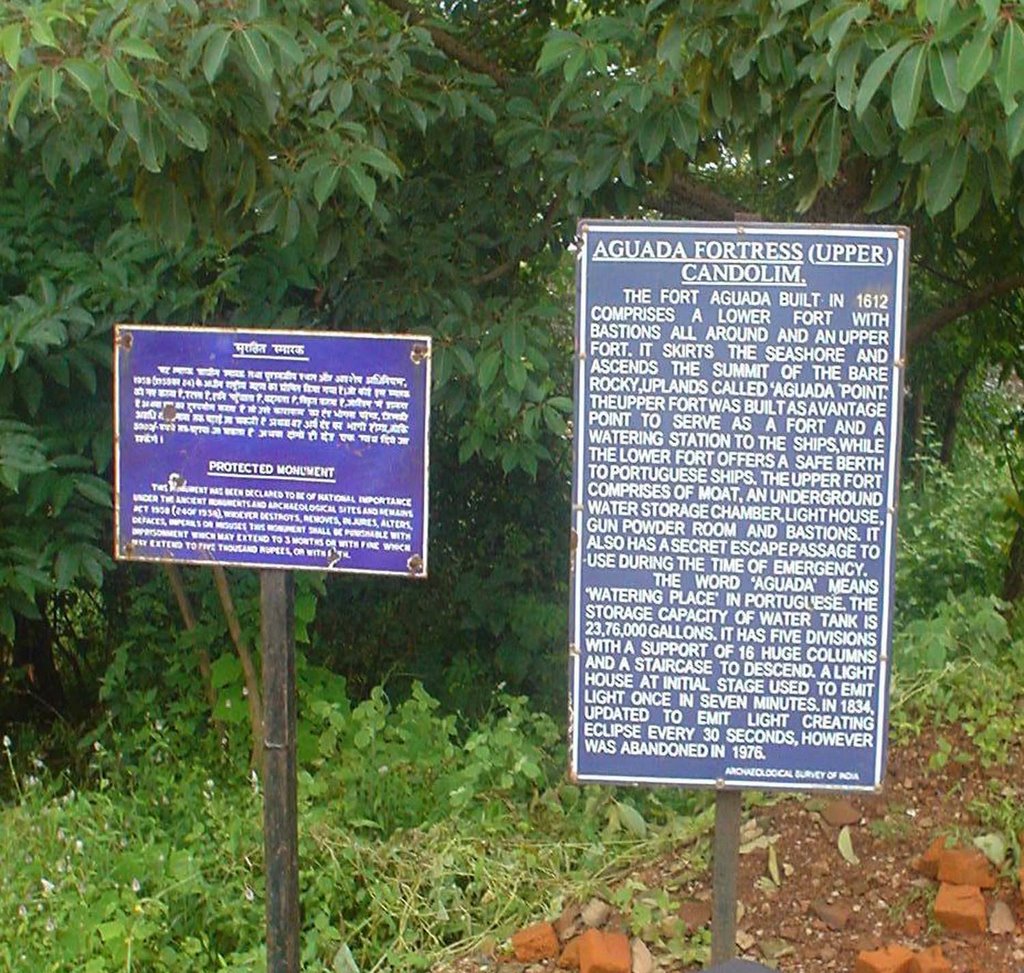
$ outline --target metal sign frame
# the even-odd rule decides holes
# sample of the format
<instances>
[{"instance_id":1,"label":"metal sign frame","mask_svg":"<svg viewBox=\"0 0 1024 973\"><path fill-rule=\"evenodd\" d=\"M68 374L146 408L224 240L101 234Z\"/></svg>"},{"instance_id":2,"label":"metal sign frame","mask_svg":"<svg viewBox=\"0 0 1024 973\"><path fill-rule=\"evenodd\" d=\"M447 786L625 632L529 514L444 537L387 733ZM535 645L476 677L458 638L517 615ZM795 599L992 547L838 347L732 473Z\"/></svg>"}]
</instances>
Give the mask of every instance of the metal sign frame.
<instances>
[{"instance_id":1,"label":"metal sign frame","mask_svg":"<svg viewBox=\"0 0 1024 973\"><path fill-rule=\"evenodd\" d=\"M279 569L300 569L423 577L427 570L431 338L425 336L121 324L115 330L115 556L121 559Z\"/></svg>"},{"instance_id":2,"label":"metal sign frame","mask_svg":"<svg viewBox=\"0 0 1024 973\"><path fill-rule=\"evenodd\" d=\"M570 625L570 773L576 781L618 784L667 784L696 787L802 790L874 790L884 777L895 526L910 231L903 227L602 221L580 223L577 259L577 346L571 621ZM807 498L832 497L837 505L870 492L872 509L862 522L871 523L872 557L866 570L879 586L873 601L861 599L857 611L877 627L877 653L870 680L872 726L870 752L860 752L856 775L843 769L851 758L849 747L831 746L825 761L820 748L786 745L787 762L779 763L780 748L761 747L766 773L754 765L759 758L733 756L747 751L730 748L725 757L627 759L620 754L621 741L598 743L583 727L595 728L601 721L587 721L587 665L601 655L635 675L623 654L628 632L642 630L622 619L649 614L609 609L590 596L597 587L619 590L638 603L670 574L693 573L694 559L684 560L695 520L686 519L698 491L685 488L687 466L698 484L701 465L721 473L722 482L757 483L764 495L767 479L758 479L756 463L739 478L732 477L729 455L741 451L723 420L719 436L705 436L709 449L669 449L669 438L645 435L646 429L669 428L673 419L702 413L684 411L694 399L729 399L743 417L744 454L785 453L792 464L796 432L787 427L779 399L790 402L819 393L833 395L824 386L842 382L846 394L857 396L858 374L871 376L873 410L882 424L858 435L872 453L871 468L881 469L878 490L844 491L836 461L820 460L821 468L833 471L817 482L836 482L840 488L805 490ZM666 482L669 496L687 497L676 517L666 514L669 548L679 551L680 568L647 569L658 560L635 557L636 570L616 567L631 560L612 557L629 532L620 525L630 509L634 521L644 520L643 507L593 503L595 495L613 498L663 495ZM701 699L720 699L724 659L715 659L715 651L728 649L721 622L704 641L702 657L712 662L713 676L692 680L685 707L685 722L703 719ZM847 363L833 368L827 358L790 350L801 345L801 332L829 337L871 364L854 367L835 351L832 360ZM742 573L729 566L741 603L754 602L748 562L770 571L787 554L745 558ZM834 421L800 443L801 462L817 450L837 450ZM649 719L608 719L601 731L606 741L620 733L651 732ZM601 697L622 704L591 708L589 712L642 711L644 705L629 706L630 691ZM740 499L722 519L745 525L743 496L750 488L730 494ZM800 632L819 626L824 611L801 609ZM752 633L745 648L752 673L763 659ZM771 521L774 502L764 501L757 510L748 502L748 514ZM714 392L713 376L736 377L731 392ZM823 605L828 586L814 582L814 595L803 602ZM867 527L833 532L865 542ZM653 472L640 491L635 478L644 465ZM612 425L610 433L594 436L595 418ZM853 421L859 414L852 408L835 410ZM593 649L600 637L610 644L607 652ZM758 544L727 543L726 552ZM724 724L704 724L712 738ZM721 338L706 339L715 320ZM663 625L664 642L672 643L671 626ZM665 589L670 595L691 587L688 580L681 587ZM735 409L721 407L715 414L727 418ZM852 458L841 465L855 470L858 461ZM736 631L735 606L727 618ZM702 428L682 420L676 428ZM779 341L780 329L789 329L785 343ZM813 361L825 362L817 373L810 367ZM602 618L619 618L619 623L602 624ZM638 449L626 449L622 443L639 444ZM587 743L596 749L588 756L584 751ZM629 678L620 678L620 684L634 686ZM748 704L758 692L745 692ZM668 737L668 724L656 723ZM720 303L712 308L712 292ZM636 544L634 552L650 549ZM774 409L779 416L767 423Z\"/></svg>"}]
</instances>

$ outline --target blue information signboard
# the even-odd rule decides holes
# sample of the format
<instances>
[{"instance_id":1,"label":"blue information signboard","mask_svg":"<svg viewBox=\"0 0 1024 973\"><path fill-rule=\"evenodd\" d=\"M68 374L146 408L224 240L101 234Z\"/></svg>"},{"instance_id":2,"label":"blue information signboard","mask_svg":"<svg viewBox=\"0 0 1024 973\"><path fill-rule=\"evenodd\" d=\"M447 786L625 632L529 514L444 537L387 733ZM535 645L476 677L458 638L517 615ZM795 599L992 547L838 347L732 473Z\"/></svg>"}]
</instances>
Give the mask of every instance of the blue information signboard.
<instances>
[{"instance_id":1,"label":"blue information signboard","mask_svg":"<svg viewBox=\"0 0 1024 973\"><path fill-rule=\"evenodd\" d=\"M578 258L577 367L570 670L571 768L578 781L801 789L872 789L884 775L898 454L909 233L900 227L590 222L581 223Z\"/></svg>"},{"instance_id":2,"label":"blue information signboard","mask_svg":"<svg viewBox=\"0 0 1024 973\"><path fill-rule=\"evenodd\" d=\"M115 554L124 559L424 576L427 568L427 446L430 376L430 338L418 336L120 325L115 331Z\"/></svg>"}]
</instances>

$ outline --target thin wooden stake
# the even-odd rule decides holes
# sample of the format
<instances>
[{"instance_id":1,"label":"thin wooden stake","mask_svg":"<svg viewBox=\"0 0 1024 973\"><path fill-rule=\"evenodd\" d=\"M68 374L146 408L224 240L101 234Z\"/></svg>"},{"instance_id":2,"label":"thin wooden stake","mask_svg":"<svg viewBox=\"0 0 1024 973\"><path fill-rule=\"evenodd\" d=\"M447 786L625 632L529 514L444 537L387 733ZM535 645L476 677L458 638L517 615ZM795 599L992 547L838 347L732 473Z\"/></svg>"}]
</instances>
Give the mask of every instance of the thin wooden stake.
<instances>
[{"instance_id":1,"label":"thin wooden stake","mask_svg":"<svg viewBox=\"0 0 1024 973\"><path fill-rule=\"evenodd\" d=\"M240 624L230 591L228 580L223 566L216 564L213 568L214 578L231 637L237 651L243 671L247 695L246 696L250 719L252 743L252 754L251 765L257 769L262 766L263 746L263 710L259 682L253 658L243 637Z\"/></svg>"},{"instance_id":2,"label":"thin wooden stake","mask_svg":"<svg viewBox=\"0 0 1024 973\"><path fill-rule=\"evenodd\" d=\"M197 623L180 570L176 564L165 562L164 567L179 607L186 630L191 631L196 627ZM211 660L206 647L199 646L197 650L198 663L205 697L212 711L216 705L216 692L213 686Z\"/></svg>"},{"instance_id":3,"label":"thin wooden stake","mask_svg":"<svg viewBox=\"0 0 1024 973\"><path fill-rule=\"evenodd\" d=\"M264 732L264 829L266 881L267 973L299 973L299 922L295 662L294 639L294 584L291 572L280 570L261 570L261 624L263 660Z\"/></svg>"}]
</instances>

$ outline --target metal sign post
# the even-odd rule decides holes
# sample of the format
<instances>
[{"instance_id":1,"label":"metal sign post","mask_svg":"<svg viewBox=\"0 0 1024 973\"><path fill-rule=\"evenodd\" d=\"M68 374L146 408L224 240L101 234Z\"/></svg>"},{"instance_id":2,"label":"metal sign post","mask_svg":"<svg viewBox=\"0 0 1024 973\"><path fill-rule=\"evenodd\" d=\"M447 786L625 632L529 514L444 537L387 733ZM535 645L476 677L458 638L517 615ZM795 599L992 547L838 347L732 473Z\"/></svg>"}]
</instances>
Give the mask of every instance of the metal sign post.
<instances>
[{"instance_id":1,"label":"metal sign post","mask_svg":"<svg viewBox=\"0 0 1024 973\"><path fill-rule=\"evenodd\" d=\"M716 788L714 957L722 960L734 954L737 856L741 789L874 790L884 777L897 475L909 235L902 227L586 221L579 227L570 686L571 773L576 781Z\"/></svg>"},{"instance_id":2,"label":"metal sign post","mask_svg":"<svg viewBox=\"0 0 1024 973\"><path fill-rule=\"evenodd\" d=\"M427 565L427 510L430 338L407 335L378 335L123 325L115 328L115 556L129 560L260 568L264 727L264 816L268 973L298 973L300 956L293 569L425 577Z\"/></svg>"},{"instance_id":3,"label":"metal sign post","mask_svg":"<svg viewBox=\"0 0 1024 973\"><path fill-rule=\"evenodd\" d=\"M271 973L299 973L299 905L296 748L295 646L294 639L294 580L291 572L263 569L260 573L264 716L264 824L266 891L267 965Z\"/></svg>"}]
</instances>

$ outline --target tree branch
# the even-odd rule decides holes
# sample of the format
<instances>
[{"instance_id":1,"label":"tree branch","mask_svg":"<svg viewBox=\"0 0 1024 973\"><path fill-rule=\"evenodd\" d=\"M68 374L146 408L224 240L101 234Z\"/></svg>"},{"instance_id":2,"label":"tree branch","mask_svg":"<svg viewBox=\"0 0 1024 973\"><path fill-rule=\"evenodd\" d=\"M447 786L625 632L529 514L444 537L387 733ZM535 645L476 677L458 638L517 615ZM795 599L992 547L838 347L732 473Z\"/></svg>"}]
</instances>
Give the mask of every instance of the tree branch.
<instances>
[{"instance_id":1,"label":"tree branch","mask_svg":"<svg viewBox=\"0 0 1024 973\"><path fill-rule=\"evenodd\" d=\"M996 299L1024 288L1024 274L1017 274L994 281L966 295L949 305L938 310L918 321L911 327L907 335L907 347L912 347L926 340L942 329L965 315L977 310Z\"/></svg>"},{"instance_id":2,"label":"tree branch","mask_svg":"<svg viewBox=\"0 0 1024 973\"><path fill-rule=\"evenodd\" d=\"M676 176L666 190L649 198L648 202L650 206L661 211L665 216L678 219L696 219L720 221L733 221L739 206L735 200L723 195L704 183L688 175L683 174Z\"/></svg>"},{"instance_id":3,"label":"tree branch","mask_svg":"<svg viewBox=\"0 0 1024 973\"><path fill-rule=\"evenodd\" d=\"M427 18L406 0L381 0L385 5L406 18L413 24L424 24L431 36L436 47L455 61L475 72L489 76L501 87L507 87L510 81L510 76L503 68L486 58L479 52L468 47L453 36L440 28L423 23Z\"/></svg>"}]
</instances>

